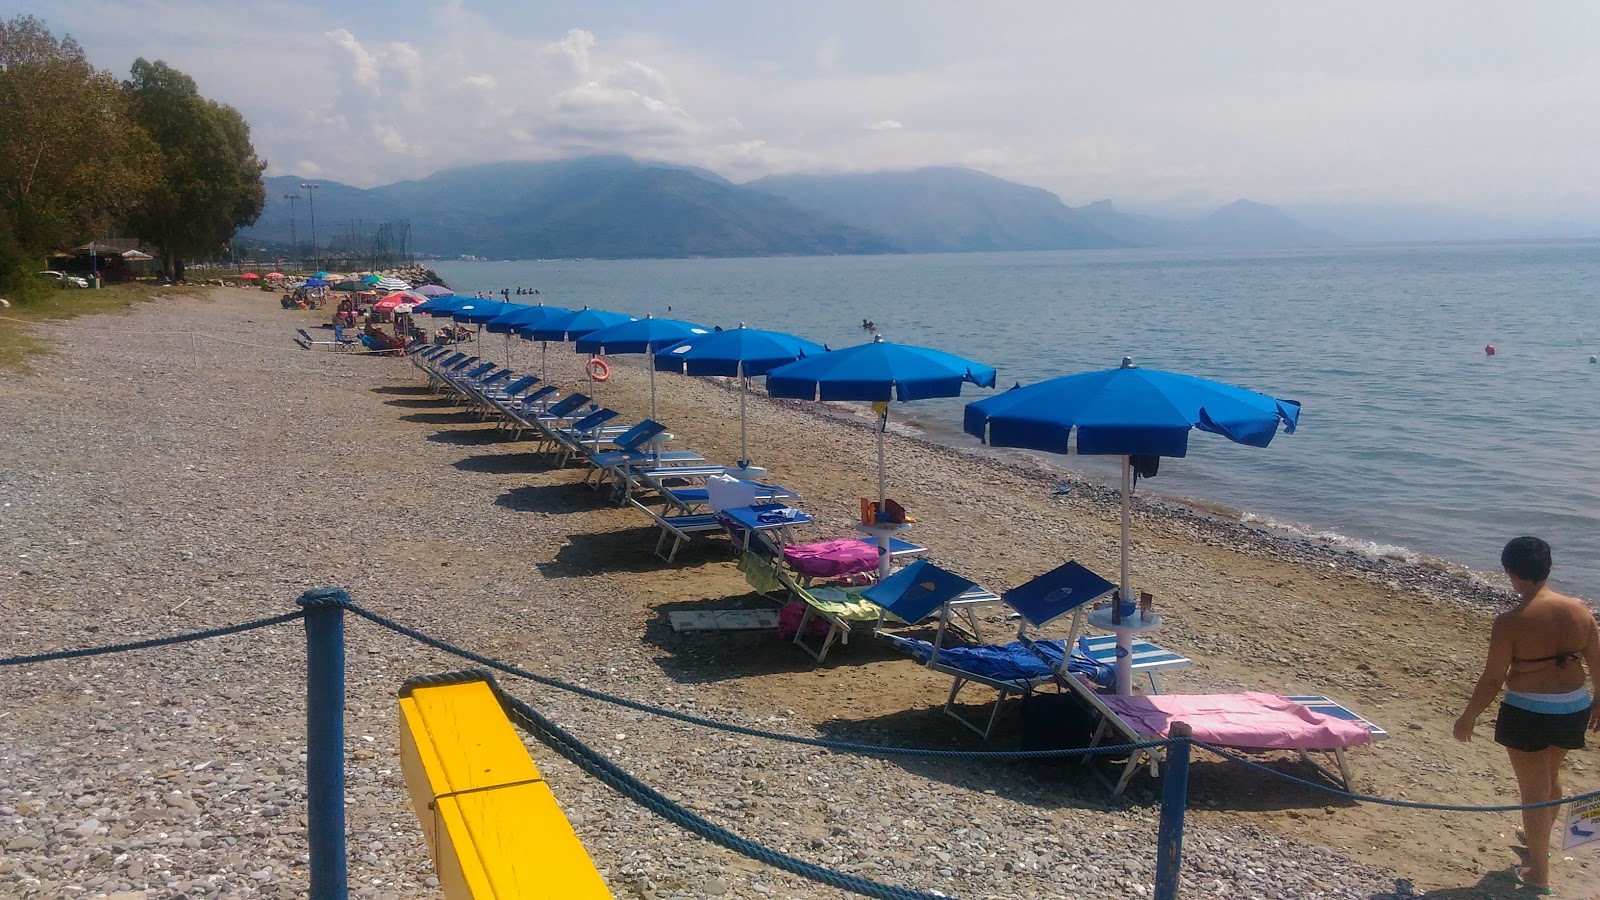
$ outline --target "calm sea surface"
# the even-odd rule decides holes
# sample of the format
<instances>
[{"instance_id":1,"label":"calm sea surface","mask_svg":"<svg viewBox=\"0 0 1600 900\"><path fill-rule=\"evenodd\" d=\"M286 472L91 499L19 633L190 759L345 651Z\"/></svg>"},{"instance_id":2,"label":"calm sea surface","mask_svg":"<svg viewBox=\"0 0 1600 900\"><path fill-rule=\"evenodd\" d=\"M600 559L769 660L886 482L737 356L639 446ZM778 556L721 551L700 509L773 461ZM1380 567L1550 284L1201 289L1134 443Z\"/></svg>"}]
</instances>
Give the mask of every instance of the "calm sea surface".
<instances>
[{"instance_id":1,"label":"calm sea surface","mask_svg":"<svg viewBox=\"0 0 1600 900\"><path fill-rule=\"evenodd\" d=\"M997 366L1001 386L1116 365L1125 353L1143 365L1225 380L1304 404L1300 430L1260 451L1196 432L1187 459L1165 461L1147 489L1236 508L1268 524L1304 531L1367 553L1436 556L1493 572L1504 540L1525 532L1544 536L1556 547L1556 581L1591 598L1600 595L1600 438L1596 417L1600 329L1595 326L1600 242L1381 246L1281 252L1130 251L716 260L440 262L434 268L460 293L537 286L545 303L671 316L710 325L759 327L790 331L837 348L865 340L861 319L872 319L888 339L946 350ZM953 444L976 442L959 434L962 403L990 392L969 390L963 399L897 405L894 414ZM1108 477L1116 470L1103 459L1057 457L1062 465Z\"/></svg>"}]
</instances>

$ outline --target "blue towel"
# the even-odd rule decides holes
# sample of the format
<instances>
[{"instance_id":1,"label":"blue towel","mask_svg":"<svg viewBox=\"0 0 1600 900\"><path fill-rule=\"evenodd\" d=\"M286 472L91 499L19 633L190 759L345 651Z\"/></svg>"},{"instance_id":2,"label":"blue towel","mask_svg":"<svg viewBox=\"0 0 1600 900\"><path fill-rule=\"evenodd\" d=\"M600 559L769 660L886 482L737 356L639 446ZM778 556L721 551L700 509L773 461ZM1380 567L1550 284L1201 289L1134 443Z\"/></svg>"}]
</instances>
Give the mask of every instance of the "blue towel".
<instances>
[{"instance_id":1,"label":"blue towel","mask_svg":"<svg viewBox=\"0 0 1600 900\"><path fill-rule=\"evenodd\" d=\"M1065 645L1061 640L1033 641L1032 650L1027 642L1015 641L1002 645L940 648L937 660L940 664L994 680L1004 681L1049 678L1053 673L1053 667L1059 667ZM1103 688L1114 683L1115 669L1098 663L1075 651L1067 667L1068 673L1085 675ZM933 655L933 645L929 642L885 634L885 638L898 648L924 663Z\"/></svg>"}]
</instances>

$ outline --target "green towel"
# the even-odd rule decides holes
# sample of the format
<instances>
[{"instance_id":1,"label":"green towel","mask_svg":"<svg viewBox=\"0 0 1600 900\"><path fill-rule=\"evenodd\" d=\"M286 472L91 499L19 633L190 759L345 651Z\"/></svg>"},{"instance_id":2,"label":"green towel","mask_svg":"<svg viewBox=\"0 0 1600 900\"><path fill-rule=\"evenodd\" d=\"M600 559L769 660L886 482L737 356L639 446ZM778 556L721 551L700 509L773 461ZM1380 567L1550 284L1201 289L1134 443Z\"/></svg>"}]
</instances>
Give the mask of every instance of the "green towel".
<instances>
[{"instance_id":1,"label":"green towel","mask_svg":"<svg viewBox=\"0 0 1600 900\"><path fill-rule=\"evenodd\" d=\"M861 597L861 590L851 591L836 587L822 587L810 591L811 601L817 608L852 622L876 622L881 612L881 607Z\"/></svg>"},{"instance_id":2,"label":"green towel","mask_svg":"<svg viewBox=\"0 0 1600 900\"><path fill-rule=\"evenodd\" d=\"M747 583L758 593L764 595L781 590L783 586L772 564L765 558L751 552L747 551L741 555L737 568L745 574Z\"/></svg>"}]
</instances>

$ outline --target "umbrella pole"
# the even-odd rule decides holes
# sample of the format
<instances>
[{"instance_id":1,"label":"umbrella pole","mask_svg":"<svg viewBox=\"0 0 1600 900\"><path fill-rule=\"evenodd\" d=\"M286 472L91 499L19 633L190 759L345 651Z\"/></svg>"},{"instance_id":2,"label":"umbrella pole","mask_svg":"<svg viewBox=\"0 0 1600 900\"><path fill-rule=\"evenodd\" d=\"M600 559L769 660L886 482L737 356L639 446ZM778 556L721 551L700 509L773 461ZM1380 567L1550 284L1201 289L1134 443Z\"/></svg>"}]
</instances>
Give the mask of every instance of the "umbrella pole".
<instances>
[{"instance_id":1,"label":"umbrella pole","mask_svg":"<svg viewBox=\"0 0 1600 900\"><path fill-rule=\"evenodd\" d=\"M651 420L657 420L657 405L656 390L655 369L654 362L655 354L652 346L647 346L648 353L647 360L649 371L651 398Z\"/></svg>"},{"instance_id":2,"label":"umbrella pole","mask_svg":"<svg viewBox=\"0 0 1600 900\"><path fill-rule=\"evenodd\" d=\"M541 372L540 379L542 383L548 380L546 364L548 342L541 340Z\"/></svg>"},{"instance_id":3,"label":"umbrella pole","mask_svg":"<svg viewBox=\"0 0 1600 900\"><path fill-rule=\"evenodd\" d=\"M1131 483L1131 458L1125 454L1122 459L1121 524L1121 558L1120 562L1121 582L1116 602L1124 611L1133 601L1130 579ZM1118 696L1126 696L1132 693L1131 651L1132 631L1116 629L1117 644L1115 689Z\"/></svg>"},{"instance_id":4,"label":"umbrella pole","mask_svg":"<svg viewBox=\"0 0 1600 900\"><path fill-rule=\"evenodd\" d=\"M505 337L505 343L506 367L510 369L511 363L511 354L512 350L510 333L508 332Z\"/></svg>"},{"instance_id":5,"label":"umbrella pole","mask_svg":"<svg viewBox=\"0 0 1600 900\"><path fill-rule=\"evenodd\" d=\"M884 510L886 501L885 435L887 427L888 416L887 403L883 412L880 417L878 433L878 463L879 485L878 499L880 512Z\"/></svg>"},{"instance_id":6,"label":"umbrella pole","mask_svg":"<svg viewBox=\"0 0 1600 900\"><path fill-rule=\"evenodd\" d=\"M741 362L738 372L740 380L741 449L739 466L746 469L750 463L747 450L747 434L746 401L749 378L743 375Z\"/></svg>"},{"instance_id":7,"label":"umbrella pole","mask_svg":"<svg viewBox=\"0 0 1600 900\"><path fill-rule=\"evenodd\" d=\"M894 526L884 521L873 522L878 552L878 573L880 581L888 577L891 570L891 531ZM886 508L885 436L888 418L888 405L885 401L878 428L878 451L879 485L877 510L881 515Z\"/></svg>"}]
</instances>

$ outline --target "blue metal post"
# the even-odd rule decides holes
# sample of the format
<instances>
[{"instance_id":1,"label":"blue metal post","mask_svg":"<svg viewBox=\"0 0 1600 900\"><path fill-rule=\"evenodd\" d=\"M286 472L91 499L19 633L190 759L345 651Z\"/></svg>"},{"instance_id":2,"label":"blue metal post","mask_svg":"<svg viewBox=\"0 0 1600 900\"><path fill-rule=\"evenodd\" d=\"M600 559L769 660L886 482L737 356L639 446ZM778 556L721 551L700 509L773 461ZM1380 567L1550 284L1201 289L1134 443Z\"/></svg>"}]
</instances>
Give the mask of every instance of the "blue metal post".
<instances>
[{"instance_id":1,"label":"blue metal post","mask_svg":"<svg viewBox=\"0 0 1600 900\"><path fill-rule=\"evenodd\" d=\"M307 648L307 781L311 900L347 900L347 880L344 795L345 791L343 713L345 702L343 616L343 605L350 601L346 591L338 588L325 588L305 592L297 601L306 611L305 621Z\"/></svg>"},{"instance_id":2,"label":"blue metal post","mask_svg":"<svg viewBox=\"0 0 1600 900\"><path fill-rule=\"evenodd\" d=\"M1189 741L1192 729L1186 723L1176 722L1169 727L1168 737L1176 742L1166 747L1166 763L1163 781L1163 792L1158 834L1158 848L1154 900L1174 900L1178 897L1179 881L1182 859L1182 842L1186 807L1191 745Z\"/></svg>"}]
</instances>

